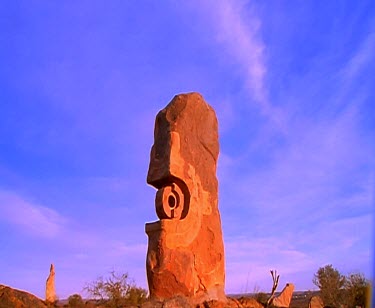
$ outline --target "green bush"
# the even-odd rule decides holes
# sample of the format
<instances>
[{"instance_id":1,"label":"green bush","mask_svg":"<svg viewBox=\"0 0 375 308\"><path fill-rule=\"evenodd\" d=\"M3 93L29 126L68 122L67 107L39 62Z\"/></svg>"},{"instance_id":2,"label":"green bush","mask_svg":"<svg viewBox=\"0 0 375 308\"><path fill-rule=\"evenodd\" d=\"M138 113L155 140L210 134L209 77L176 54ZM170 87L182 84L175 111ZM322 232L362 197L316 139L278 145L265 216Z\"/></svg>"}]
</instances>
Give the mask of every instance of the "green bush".
<instances>
[{"instance_id":1,"label":"green bush","mask_svg":"<svg viewBox=\"0 0 375 308\"><path fill-rule=\"evenodd\" d=\"M345 292L346 304L350 307L357 307L355 306L365 307L366 305L368 295L371 288L370 283L364 276L363 274L359 273L351 274L346 278L345 285Z\"/></svg>"},{"instance_id":2,"label":"green bush","mask_svg":"<svg viewBox=\"0 0 375 308\"><path fill-rule=\"evenodd\" d=\"M129 290L128 295L127 293L127 298L126 300L128 305L137 305L141 304L147 300L147 291L144 289L133 285Z\"/></svg>"},{"instance_id":3,"label":"green bush","mask_svg":"<svg viewBox=\"0 0 375 308\"><path fill-rule=\"evenodd\" d=\"M68 302L69 307L80 308L85 306L85 304L80 294L74 294L70 296L69 295Z\"/></svg>"},{"instance_id":4,"label":"green bush","mask_svg":"<svg viewBox=\"0 0 375 308\"><path fill-rule=\"evenodd\" d=\"M84 290L90 294L90 295L99 300L108 307L114 308L121 307L127 305L137 305L143 303L147 298L147 292L145 289L138 287L132 282L129 281L128 273L118 274L112 271L109 277L104 278L100 276L97 280L85 285Z\"/></svg>"},{"instance_id":5,"label":"green bush","mask_svg":"<svg viewBox=\"0 0 375 308\"><path fill-rule=\"evenodd\" d=\"M313 283L320 289L321 293L320 295L325 305L339 307L342 302L343 304L343 298L342 289L345 283L345 277L336 269L331 265L327 265L324 267L319 268L313 279Z\"/></svg>"},{"instance_id":6,"label":"green bush","mask_svg":"<svg viewBox=\"0 0 375 308\"><path fill-rule=\"evenodd\" d=\"M371 289L370 282L360 273L351 274L346 277L340 274L338 270L332 267L332 265L327 265L327 266L319 268L313 279L313 283L320 288L320 295L323 301L326 306L338 307L342 306L350 308L358 306L363 307L367 307Z\"/></svg>"}]
</instances>

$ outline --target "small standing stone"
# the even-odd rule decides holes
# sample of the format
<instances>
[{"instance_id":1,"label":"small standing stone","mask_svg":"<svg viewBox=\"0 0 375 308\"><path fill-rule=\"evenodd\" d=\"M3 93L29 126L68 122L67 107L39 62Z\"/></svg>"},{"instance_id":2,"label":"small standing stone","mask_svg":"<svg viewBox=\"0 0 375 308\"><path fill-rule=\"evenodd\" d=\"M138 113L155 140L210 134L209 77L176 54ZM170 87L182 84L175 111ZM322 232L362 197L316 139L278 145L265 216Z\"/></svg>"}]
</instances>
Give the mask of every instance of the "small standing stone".
<instances>
[{"instance_id":1,"label":"small standing stone","mask_svg":"<svg viewBox=\"0 0 375 308\"><path fill-rule=\"evenodd\" d=\"M272 305L276 307L289 307L292 297L294 289L294 285L291 283L287 283L285 287L282 291L279 296L275 297L272 301Z\"/></svg>"},{"instance_id":2,"label":"small standing stone","mask_svg":"<svg viewBox=\"0 0 375 308\"><path fill-rule=\"evenodd\" d=\"M55 302L56 298L55 287L55 273L54 266L52 263L50 267L50 272L46 282L46 301L50 303L51 303Z\"/></svg>"}]
</instances>

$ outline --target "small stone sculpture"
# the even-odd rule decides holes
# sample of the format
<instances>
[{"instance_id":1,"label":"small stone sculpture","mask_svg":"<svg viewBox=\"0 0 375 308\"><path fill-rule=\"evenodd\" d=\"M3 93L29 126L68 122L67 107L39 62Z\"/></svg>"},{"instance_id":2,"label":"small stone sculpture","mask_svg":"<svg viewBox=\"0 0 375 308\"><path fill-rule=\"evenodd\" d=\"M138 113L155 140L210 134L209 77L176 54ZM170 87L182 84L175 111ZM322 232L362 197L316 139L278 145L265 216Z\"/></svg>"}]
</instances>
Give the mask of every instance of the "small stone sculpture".
<instances>
[{"instance_id":1,"label":"small stone sculpture","mask_svg":"<svg viewBox=\"0 0 375 308\"><path fill-rule=\"evenodd\" d=\"M54 266L52 263L50 267L50 272L46 282L46 301L50 303L54 303L56 299L55 286L55 275Z\"/></svg>"},{"instance_id":2,"label":"small stone sculpture","mask_svg":"<svg viewBox=\"0 0 375 308\"><path fill-rule=\"evenodd\" d=\"M162 110L158 114L155 121L154 142L151 153L147 182L157 189L155 201L156 212L160 220L152 223L146 223L145 229L149 239L146 265L149 289L151 299L167 299L179 295L194 299L197 303L206 300L226 301L224 290L225 273L224 268L224 249L220 216L218 206L218 182L216 176L217 161L219 152L217 119L213 108L208 105L200 94L196 93L176 95L171 102Z\"/></svg>"},{"instance_id":3,"label":"small stone sculpture","mask_svg":"<svg viewBox=\"0 0 375 308\"><path fill-rule=\"evenodd\" d=\"M291 283L287 283L283 290L282 291L278 296L273 298L272 303L273 306L278 307L289 307L292 297L294 289L294 285Z\"/></svg>"}]
</instances>

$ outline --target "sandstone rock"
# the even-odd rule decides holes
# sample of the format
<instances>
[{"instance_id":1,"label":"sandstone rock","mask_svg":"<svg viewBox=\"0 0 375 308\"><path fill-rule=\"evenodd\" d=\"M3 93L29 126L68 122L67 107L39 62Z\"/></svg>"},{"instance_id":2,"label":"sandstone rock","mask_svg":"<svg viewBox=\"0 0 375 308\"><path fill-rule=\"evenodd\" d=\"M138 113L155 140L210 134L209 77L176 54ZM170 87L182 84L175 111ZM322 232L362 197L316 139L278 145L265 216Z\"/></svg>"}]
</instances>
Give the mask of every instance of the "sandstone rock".
<instances>
[{"instance_id":1,"label":"sandstone rock","mask_svg":"<svg viewBox=\"0 0 375 308\"><path fill-rule=\"evenodd\" d=\"M209 301L205 301L202 303L196 306L195 308L243 308L243 306L237 301L232 299L228 299L227 302L213 300Z\"/></svg>"},{"instance_id":2,"label":"sandstone rock","mask_svg":"<svg viewBox=\"0 0 375 308\"><path fill-rule=\"evenodd\" d=\"M228 308L228 307L227 303L219 301L212 300L210 301L205 301L202 303L196 306L196 308Z\"/></svg>"},{"instance_id":3,"label":"sandstone rock","mask_svg":"<svg viewBox=\"0 0 375 308\"><path fill-rule=\"evenodd\" d=\"M311 297L308 308L323 308L324 306L323 302L320 296L315 296Z\"/></svg>"},{"instance_id":4,"label":"sandstone rock","mask_svg":"<svg viewBox=\"0 0 375 308\"><path fill-rule=\"evenodd\" d=\"M162 301L160 300L150 300L144 303L139 307L144 308L245 308L249 306L244 306L239 303L237 299L228 298L226 302L213 300L205 301L201 303L194 303L194 300L181 296L177 296L172 298L166 299ZM252 306L254 305L248 307L257 308L263 308L263 306Z\"/></svg>"},{"instance_id":5,"label":"sandstone rock","mask_svg":"<svg viewBox=\"0 0 375 308\"><path fill-rule=\"evenodd\" d=\"M33 295L29 293L8 287L9 286L0 285L0 308L27 308L31 307L36 308L45 308L47 307L42 300Z\"/></svg>"},{"instance_id":6,"label":"sandstone rock","mask_svg":"<svg viewBox=\"0 0 375 308\"><path fill-rule=\"evenodd\" d=\"M54 266L52 263L50 267L50 272L46 282L46 302L53 303L56 301L57 297L56 298L55 285L55 275Z\"/></svg>"},{"instance_id":7,"label":"sandstone rock","mask_svg":"<svg viewBox=\"0 0 375 308\"><path fill-rule=\"evenodd\" d=\"M272 300L272 305L276 307L289 307L292 297L294 289L294 285L291 283L287 283L286 285L280 294Z\"/></svg>"},{"instance_id":8,"label":"sandstone rock","mask_svg":"<svg viewBox=\"0 0 375 308\"><path fill-rule=\"evenodd\" d=\"M218 184L216 176L217 159L219 151L217 118L213 109L206 103L201 95L196 93L178 95L162 110L158 114L155 121L154 142L151 153L147 182L158 189L155 200L156 212L160 220L155 222L146 224L145 229L149 239L146 264L150 298L155 299L166 299L179 295L194 299L195 303L201 303L207 300L226 301L224 290L224 250L220 216L218 206Z\"/></svg>"},{"instance_id":9,"label":"sandstone rock","mask_svg":"<svg viewBox=\"0 0 375 308\"><path fill-rule=\"evenodd\" d=\"M181 296L177 296L169 299L166 299L163 303L162 308L190 308L192 307L192 303L185 297Z\"/></svg>"}]
</instances>

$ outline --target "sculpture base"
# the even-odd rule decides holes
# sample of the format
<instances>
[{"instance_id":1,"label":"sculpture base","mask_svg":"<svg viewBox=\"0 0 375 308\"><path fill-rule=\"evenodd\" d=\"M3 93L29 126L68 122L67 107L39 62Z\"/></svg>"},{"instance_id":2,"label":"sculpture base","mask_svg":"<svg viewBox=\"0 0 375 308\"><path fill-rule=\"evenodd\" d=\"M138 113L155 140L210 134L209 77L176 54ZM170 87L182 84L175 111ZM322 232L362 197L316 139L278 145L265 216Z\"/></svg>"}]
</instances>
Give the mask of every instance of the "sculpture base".
<instances>
[{"instance_id":1,"label":"sculpture base","mask_svg":"<svg viewBox=\"0 0 375 308\"><path fill-rule=\"evenodd\" d=\"M202 279L205 273L199 273L196 269L197 256L193 253L194 249L190 245L186 247L179 247L177 243L169 244L166 238L168 233L174 232L178 229L177 225L180 221L166 220L162 220L150 223L146 223L145 230L148 237L148 247L146 263L147 274L150 296L151 299L163 300L180 295L191 299L195 302L200 303L205 301L214 300L226 302L226 298L223 285L216 284L210 285L205 285L201 282L208 279Z\"/></svg>"}]
</instances>

